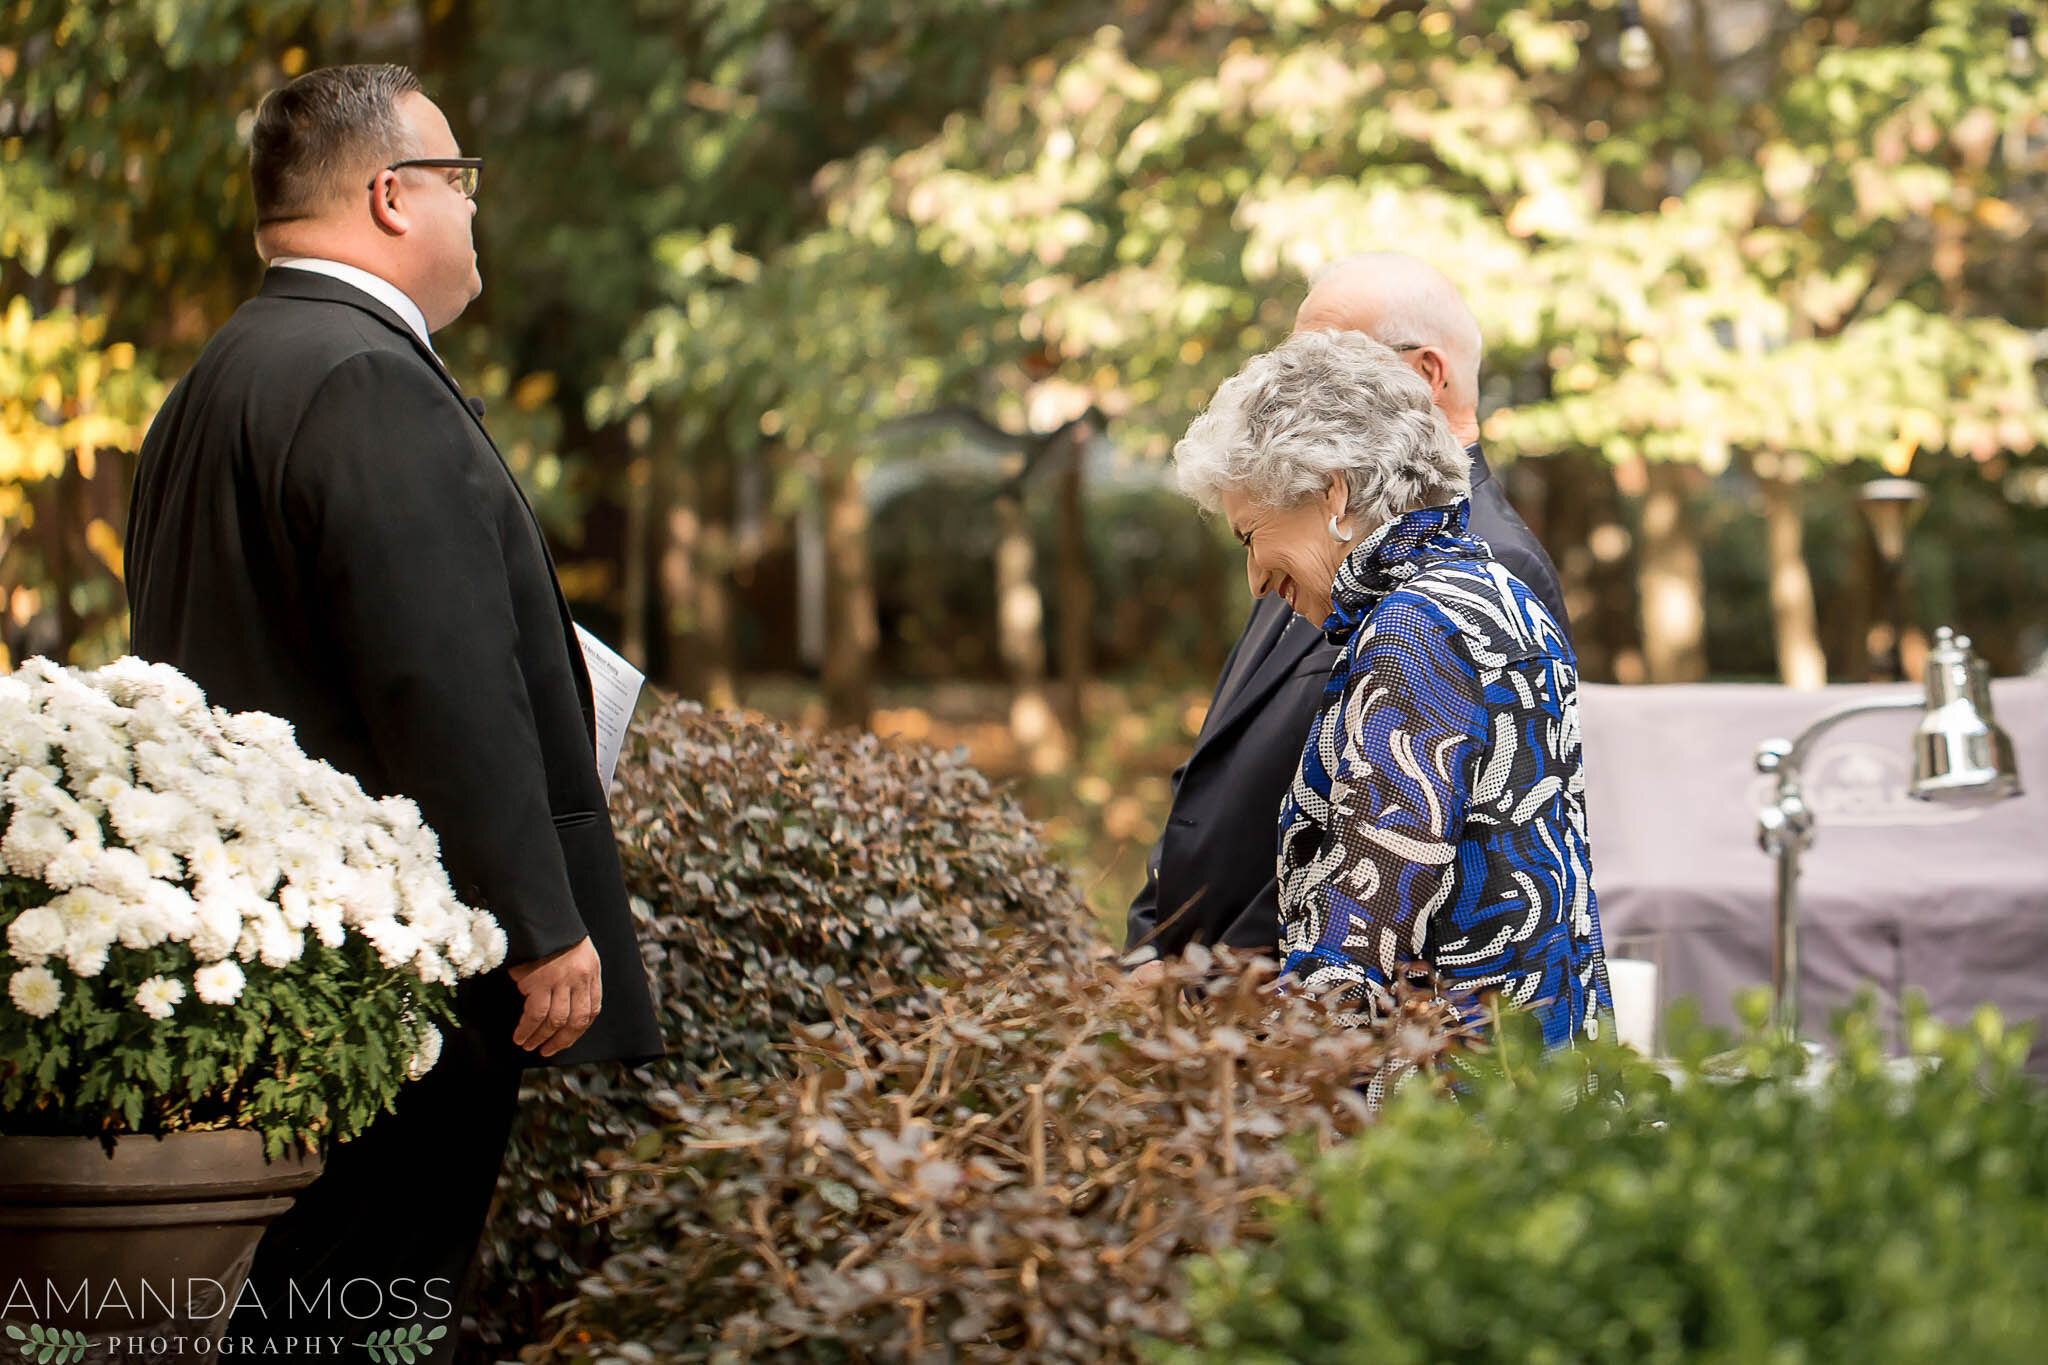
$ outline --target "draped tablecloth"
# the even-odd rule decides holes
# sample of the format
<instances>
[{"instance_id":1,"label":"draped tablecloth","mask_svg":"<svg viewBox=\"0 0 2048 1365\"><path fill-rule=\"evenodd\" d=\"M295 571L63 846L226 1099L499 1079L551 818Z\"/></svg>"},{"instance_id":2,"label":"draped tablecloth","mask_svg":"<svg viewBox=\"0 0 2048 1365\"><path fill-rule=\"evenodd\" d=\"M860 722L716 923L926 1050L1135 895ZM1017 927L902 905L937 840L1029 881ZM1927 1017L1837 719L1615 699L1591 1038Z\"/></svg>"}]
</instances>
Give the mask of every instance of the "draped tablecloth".
<instances>
[{"instance_id":1,"label":"draped tablecloth","mask_svg":"<svg viewBox=\"0 0 2048 1365\"><path fill-rule=\"evenodd\" d=\"M2048 677L1994 680L1995 715L2014 740L2025 795L1990 805L1956 810L1908 798L1916 711L1884 712L1845 721L1824 738L1805 766L1806 794L1817 820L1801 882L1802 1022L1809 1036L1824 1036L1830 1014L1866 985L1874 991L1891 1029L1906 991L1922 990L1939 1019L1964 1023L1980 1002L1991 1001L2014 1023L2048 1016ZM1594 878L1608 956L1646 958L1658 964L1660 1005L1695 996L1709 1020L1730 1025L1733 993L1770 978L1775 863L1756 843L1756 814L1772 797L1772 780L1754 770L1755 747L1767 737L1792 738L1813 719L1851 700L1919 693L1916 685L1835 687L1806 693L1768 685L1708 684L1634 687L1583 685L1581 707ZM2048 1026L2038 1026L2030 1067L2048 1073Z\"/></svg>"}]
</instances>

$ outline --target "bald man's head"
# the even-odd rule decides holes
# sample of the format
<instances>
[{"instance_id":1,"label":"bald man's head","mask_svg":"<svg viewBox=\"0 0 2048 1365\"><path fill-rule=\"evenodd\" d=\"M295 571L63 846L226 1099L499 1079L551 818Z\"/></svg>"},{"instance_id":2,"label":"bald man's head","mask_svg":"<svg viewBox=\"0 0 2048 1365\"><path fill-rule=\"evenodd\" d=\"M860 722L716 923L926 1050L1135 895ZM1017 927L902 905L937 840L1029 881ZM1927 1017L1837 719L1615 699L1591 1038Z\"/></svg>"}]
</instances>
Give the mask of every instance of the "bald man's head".
<instances>
[{"instance_id":1,"label":"bald man's head","mask_svg":"<svg viewBox=\"0 0 2048 1365\"><path fill-rule=\"evenodd\" d=\"M1454 285L1432 266L1403 252L1370 252L1339 259L1318 274L1297 313L1295 330L1356 330L1396 349L1430 380L1439 405L1456 428L1476 424L1477 391L1483 348L1478 322Z\"/></svg>"}]
</instances>

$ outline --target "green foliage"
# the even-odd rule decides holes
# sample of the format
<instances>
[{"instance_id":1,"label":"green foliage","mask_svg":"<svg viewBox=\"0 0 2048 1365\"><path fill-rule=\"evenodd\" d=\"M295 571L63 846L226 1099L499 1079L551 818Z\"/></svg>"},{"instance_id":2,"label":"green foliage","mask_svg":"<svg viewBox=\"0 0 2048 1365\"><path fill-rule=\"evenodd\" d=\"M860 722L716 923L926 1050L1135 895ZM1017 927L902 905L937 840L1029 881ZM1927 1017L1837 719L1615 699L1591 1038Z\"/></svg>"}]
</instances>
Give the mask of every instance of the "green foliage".
<instances>
[{"instance_id":1,"label":"green foliage","mask_svg":"<svg viewBox=\"0 0 2048 1365\"><path fill-rule=\"evenodd\" d=\"M86 674L36 658L0 681L0 924L7 997L0 999L0 1130L13 1135L99 1136L246 1127L262 1136L268 1156L352 1138L389 1104L410 1072L434 1064L457 982L502 960L503 932L488 915L459 905L440 865L439 843L409 800L372 801L356 781L301 752L289 724L273 716L208 708L199 689L175 669L129 658Z\"/></svg>"},{"instance_id":2,"label":"green foliage","mask_svg":"<svg viewBox=\"0 0 2048 1365\"><path fill-rule=\"evenodd\" d=\"M1075 891L1026 818L958 755L848 733L810 736L765 721L708 713L691 703L667 702L641 714L618 770L612 813L670 1055L655 1065L537 1073L528 1086L486 1246L485 1286L477 1293L487 1335L520 1340L539 1330L538 1316L611 1252L618 1232L586 1221L600 1209L585 1178L587 1163L601 1152L651 1157L689 1086L724 1074L756 1079L789 1069L788 1047L850 1000L915 1017L931 1009L940 986L1031 940L1033 956L1085 958L1094 942Z\"/></svg>"},{"instance_id":3,"label":"green foliage","mask_svg":"<svg viewBox=\"0 0 2048 1365\"><path fill-rule=\"evenodd\" d=\"M1615 0L1035 3L1018 0L733 0L566 6L547 0L190 0L7 0L0 50L0 283L56 341L60 377L98 355L111 387L66 380L55 403L23 403L0 423L0 503L35 514L0 545L0 588L30 587L47 650L118 645L117 566L83 539L118 545L120 469L161 386L255 283L244 132L259 95L308 65L369 58L412 62L490 167L477 228L488 293L442 347L470 389L490 397L493 428L564 548L609 557L616 547L593 507L694 496L716 521L735 465L762 466L775 515L816 496L819 477L893 456L871 440L875 423L944 399L974 402L1014 429L1045 430L1095 402L1123 447L1159 455L1225 373L1287 331L1305 274L1350 249L1406 244L1445 266L1473 298L1489 343L1487 436L1500 455L1587 451L1724 466L1781 453L1789 470L1938 449L1980 461L2038 449L2047 431L2029 334L2044 326L2048 86L2009 59L2002 3L1767 0L1736 15L1708 5L1647 6L1653 70L1623 66ZM94 497L64 485L88 436L99 443ZM608 563L571 583L576 596L620 606Z\"/></svg>"},{"instance_id":4,"label":"green foliage","mask_svg":"<svg viewBox=\"0 0 2048 1365\"><path fill-rule=\"evenodd\" d=\"M81 1333L70 1329L47 1328L35 1323L25 1329L14 1324L8 1324L5 1329L8 1337L20 1343L19 1355L40 1365L63 1365L82 1360L91 1342Z\"/></svg>"},{"instance_id":5,"label":"green foliage","mask_svg":"<svg viewBox=\"0 0 2048 1365\"><path fill-rule=\"evenodd\" d=\"M930 1019L848 1009L808 1035L789 1077L686 1092L650 1150L616 1162L605 1177L623 1250L583 1283L542 1361L795 1362L819 1360L1132 1361L1147 1335L1182 1336L1187 1327L1181 1257L1265 1235L1267 1197L1290 1187L1314 1154L1371 1121L1355 1084L1385 1065L1421 1066L1442 1087L1440 1064L1462 1052L1424 992L1404 996L1396 1014L1371 1028L1339 1028L1309 999L1272 994L1273 965L1224 958L1213 965L1199 949L1155 987L1133 988L1113 966L1011 961L965 977L936 1001Z\"/></svg>"},{"instance_id":6,"label":"green foliage","mask_svg":"<svg viewBox=\"0 0 2048 1365\"><path fill-rule=\"evenodd\" d=\"M423 1323L415 1323L408 1327L384 1329L372 1333L363 1341L355 1343L377 1365L410 1365L431 1353L432 1345L447 1335L447 1325L436 1325L430 1329Z\"/></svg>"},{"instance_id":7,"label":"green foliage","mask_svg":"<svg viewBox=\"0 0 2048 1365\"><path fill-rule=\"evenodd\" d=\"M2031 378L2036 266L2045 89L2007 60L2002 5L1952 0L1911 11L1869 2L1826 20L1795 4L1763 7L1769 35L1736 58L1651 22L1663 70L1641 77L1618 65L1613 6L1476 0L1426 8L1370 2L1290 10L1242 0L1200 9L1147 5L1062 43L920 145L871 147L821 175L828 225L773 256L721 268L716 252L687 256L713 288L649 317L619 400L647 391L773 410L791 445L845 444L875 419L942 394L995 392L1003 419L1043 427L1094 400L1159 451L1224 374L1289 328L1300 275L1348 249L1419 243L1467 288L1495 350L1499 413L1488 432L1505 451L1595 448L1614 456L1727 461L1732 451L1785 450L1829 460L1876 455L1898 441L1987 454L2034 447L2048 428Z\"/></svg>"},{"instance_id":8,"label":"green foliage","mask_svg":"<svg viewBox=\"0 0 2048 1365\"><path fill-rule=\"evenodd\" d=\"M1957 1358L2003 1365L2035 1360L2048 1314L2037 1291L2048 1266L2048 1101L2021 1068L2027 1043L1985 1010L1970 1029L1948 1032L1917 1013L1907 1022L1917 1060L1889 1060L1871 1013L1847 1015L1831 1065L1797 1047L1755 1041L1716 1059L1697 1042L1667 1076L1597 1049L1475 1083L1454 1107L1397 1102L1373 1132L1319 1164L1307 1200L1280 1210L1271 1246L1231 1251L1194 1271L1198 1345L1160 1353L1168 1361L1267 1362L1685 1362L1689 1365L1856 1361L1879 1365ZM1594 1072L1621 1079L1621 1094L1586 1095Z\"/></svg>"},{"instance_id":9,"label":"green foliage","mask_svg":"<svg viewBox=\"0 0 2048 1365\"><path fill-rule=\"evenodd\" d=\"M64 998L53 1015L40 1019L0 1002L0 1128L13 1135L148 1134L215 1128L249 1128L263 1134L271 1158L293 1145L320 1148L359 1133L394 1097L429 1027L452 1020L451 991L382 964L373 946L358 935L331 949L309 936L303 957L285 968L240 963L247 984L233 1004L207 1004L189 994L168 1020L151 1019L136 1008L136 989L154 976L189 982L202 963L183 942L114 951L96 977L64 976ZM52 899L46 886L0 873L0 937L21 911Z\"/></svg>"}]
</instances>

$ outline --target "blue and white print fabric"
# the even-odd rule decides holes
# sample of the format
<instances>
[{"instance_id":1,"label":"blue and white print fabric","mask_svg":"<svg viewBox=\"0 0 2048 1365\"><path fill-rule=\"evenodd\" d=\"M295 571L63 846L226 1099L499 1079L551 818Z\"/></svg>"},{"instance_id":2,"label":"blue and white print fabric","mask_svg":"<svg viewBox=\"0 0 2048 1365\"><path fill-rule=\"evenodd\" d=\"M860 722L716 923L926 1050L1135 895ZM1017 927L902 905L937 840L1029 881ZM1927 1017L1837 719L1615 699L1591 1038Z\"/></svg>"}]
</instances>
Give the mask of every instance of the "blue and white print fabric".
<instances>
[{"instance_id":1,"label":"blue and white print fabric","mask_svg":"<svg viewBox=\"0 0 2048 1365\"><path fill-rule=\"evenodd\" d=\"M1280 815L1278 870L1284 968L1317 993L1339 992L1348 1008L1369 1014L1391 1006L1390 986L1405 963L1432 966L1454 1002L1490 994L1536 1015L1547 1047L1597 1035L1612 1007L1589 863L1574 654L1539 598L1466 533L1469 502L1408 513L1351 550L1337 574L1325 635L1342 646Z\"/></svg>"}]
</instances>

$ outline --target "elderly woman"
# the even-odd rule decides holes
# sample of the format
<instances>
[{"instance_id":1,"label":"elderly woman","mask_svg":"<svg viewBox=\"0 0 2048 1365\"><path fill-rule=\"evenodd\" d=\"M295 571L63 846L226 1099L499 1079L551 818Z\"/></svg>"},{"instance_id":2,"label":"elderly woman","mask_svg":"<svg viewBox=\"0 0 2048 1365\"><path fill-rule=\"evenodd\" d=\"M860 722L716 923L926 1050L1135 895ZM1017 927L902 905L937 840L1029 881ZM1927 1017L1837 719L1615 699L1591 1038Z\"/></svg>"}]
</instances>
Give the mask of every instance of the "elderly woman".
<instances>
[{"instance_id":1,"label":"elderly woman","mask_svg":"<svg viewBox=\"0 0 2048 1365\"><path fill-rule=\"evenodd\" d=\"M1611 1004L1589 865L1573 651L1538 597L1466 533L1470 469L1423 381L1388 348L1357 333L1305 331L1257 358L1221 387L1174 452L1181 489L1211 512L1221 511L1245 549L1252 593L1276 593L1341 648L1279 818L1280 949L1290 975L1364 1013L1387 1009L1398 974L1417 964L1433 969L1454 1002L1490 995L1535 1014L1548 1047L1597 1035Z\"/></svg>"}]
</instances>

